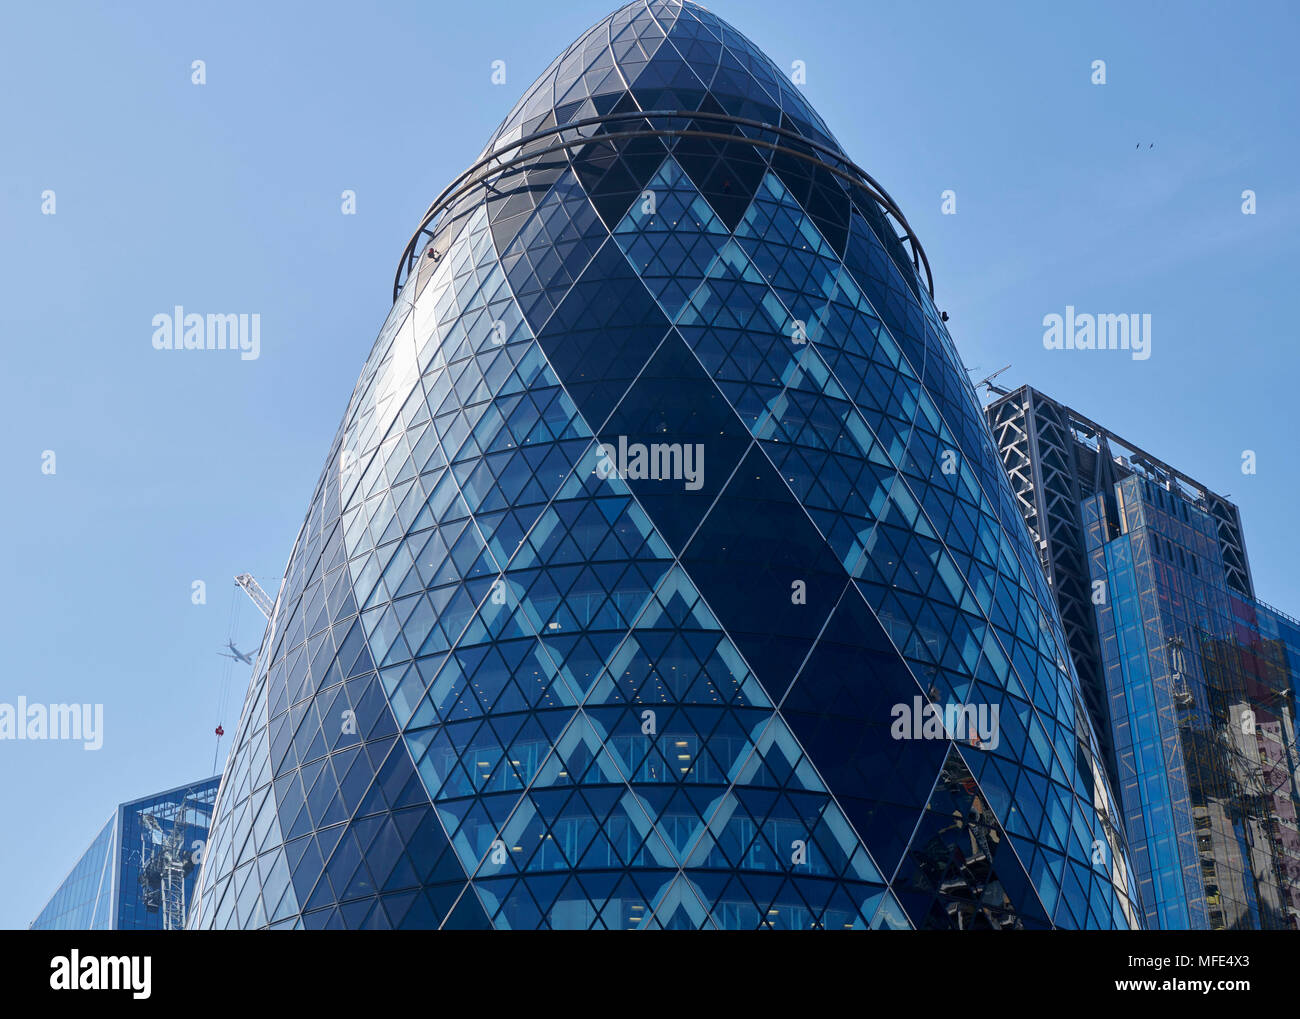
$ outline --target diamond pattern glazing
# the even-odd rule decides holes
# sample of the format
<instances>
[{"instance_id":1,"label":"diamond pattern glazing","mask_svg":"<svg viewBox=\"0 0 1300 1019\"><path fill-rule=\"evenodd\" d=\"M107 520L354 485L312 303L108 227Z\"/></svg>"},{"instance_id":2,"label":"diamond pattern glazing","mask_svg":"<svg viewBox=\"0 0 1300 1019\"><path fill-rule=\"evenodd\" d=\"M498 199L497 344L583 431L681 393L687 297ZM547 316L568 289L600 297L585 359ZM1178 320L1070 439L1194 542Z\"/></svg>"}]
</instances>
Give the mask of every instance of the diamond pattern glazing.
<instances>
[{"instance_id":1,"label":"diamond pattern glazing","mask_svg":"<svg viewBox=\"0 0 1300 1019\"><path fill-rule=\"evenodd\" d=\"M585 144L542 156L459 199L391 310L353 394L285 573L223 783L192 925L202 927L688 928L1137 927L1125 852L1055 610L976 399L940 315L876 203L797 151L795 136L839 150L826 127L776 66L733 29L694 3L637 0L592 28L553 63L495 132L486 152L544 129L616 112L677 111L679 131L602 141L629 121L583 127ZM892 738L896 705L995 706L997 741ZM697 471L667 480L609 464L620 445L700 450ZM725 113L793 131L777 149L753 145L754 132L689 115Z\"/></svg>"}]
</instances>

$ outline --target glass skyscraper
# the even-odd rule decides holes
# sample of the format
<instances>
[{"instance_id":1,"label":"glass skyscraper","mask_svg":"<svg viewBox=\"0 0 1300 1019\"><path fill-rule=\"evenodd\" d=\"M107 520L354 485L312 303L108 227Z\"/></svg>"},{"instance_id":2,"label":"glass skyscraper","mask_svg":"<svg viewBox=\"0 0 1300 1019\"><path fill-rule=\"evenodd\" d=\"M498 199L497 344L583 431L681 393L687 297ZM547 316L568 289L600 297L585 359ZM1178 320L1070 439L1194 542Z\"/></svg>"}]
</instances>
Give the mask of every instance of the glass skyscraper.
<instances>
[{"instance_id":1,"label":"glass skyscraper","mask_svg":"<svg viewBox=\"0 0 1300 1019\"><path fill-rule=\"evenodd\" d=\"M179 929L191 902L221 776L200 781L120 804L30 926L34 930L142 930ZM178 923L174 913L168 925L167 897L160 850L170 844L183 852L184 860L175 872L177 879L171 900L180 906Z\"/></svg>"},{"instance_id":2,"label":"glass skyscraper","mask_svg":"<svg viewBox=\"0 0 1300 1019\"><path fill-rule=\"evenodd\" d=\"M1300 682L1300 624L1255 599L1238 510L1230 501L1078 413L1027 386L992 402L987 411L1020 504L1066 621L1072 653L1084 682L1120 800L1146 924L1161 929L1292 929L1300 916L1300 846L1295 729L1296 684Z\"/></svg>"},{"instance_id":3,"label":"glass skyscraper","mask_svg":"<svg viewBox=\"0 0 1300 1019\"><path fill-rule=\"evenodd\" d=\"M1300 691L1300 620L1260 601L1230 592L1235 628L1230 645L1238 652L1243 673L1260 693L1265 709L1257 727L1258 778L1254 787L1258 794L1257 812L1267 817L1267 835L1274 852L1275 869L1289 916L1284 922L1295 928L1300 927L1300 754L1297 750L1294 707Z\"/></svg>"},{"instance_id":4,"label":"glass skyscraper","mask_svg":"<svg viewBox=\"0 0 1300 1019\"><path fill-rule=\"evenodd\" d=\"M1141 925L1116 811L1053 601L976 397L933 299L925 254L889 194L849 159L785 73L731 27L695 3L637 0L592 27L541 74L467 171L436 198L401 256L390 311L345 411L278 592L221 787L191 926L206 928L1127 928Z\"/></svg>"}]
</instances>

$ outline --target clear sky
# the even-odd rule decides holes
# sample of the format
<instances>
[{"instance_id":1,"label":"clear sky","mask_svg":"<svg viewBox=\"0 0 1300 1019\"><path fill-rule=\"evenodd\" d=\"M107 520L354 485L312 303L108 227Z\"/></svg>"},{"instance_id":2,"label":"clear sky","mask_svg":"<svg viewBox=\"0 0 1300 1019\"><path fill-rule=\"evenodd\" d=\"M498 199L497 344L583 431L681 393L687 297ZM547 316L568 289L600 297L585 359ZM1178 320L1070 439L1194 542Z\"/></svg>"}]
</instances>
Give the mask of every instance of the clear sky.
<instances>
[{"instance_id":1,"label":"clear sky","mask_svg":"<svg viewBox=\"0 0 1300 1019\"><path fill-rule=\"evenodd\" d=\"M535 75L617 0L498 0L490 5L438 3L6 4L0 14L0 374L4 382L0 519L5 541L0 701L104 703L104 745L0 742L0 927L22 927L32 920L116 803L211 774L217 721L233 732L249 672L215 654L231 633L243 649L259 642L262 620L230 578L248 570L273 593L357 374L388 309L396 258L430 199L468 164ZM1240 504L1259 595L1300 616L1296 523L1300 362L1292 315L1300 250L1300 138L1295 118L1300 10L1294 4L908 2L721 0L711 6L783 66L806 62L806 94L851 156L891 191L921 239L934 269L937 302L976 379L1011 362L1000 383L1036 385ZM179 305L195 311L259 313L261 357L153 350L153 318ZM1150 313L1152 356L1043 349L1043 317L1069 306L1091 313ZM1242 215L1242 190L1257 192L1257 214ZM206 61L206 85L191 84L193 60ZM1106 61L1106 85L1091 84L1093 60ZM941 214L943 190L956 191L956 215ZM492 61L506 61L506 84L491 84ZM1242 450L1256 452L1257 474L1242 474ZM341 214L343 190L356 192L356 215ZM206 605L191 603L193 581L206 581ZM41 214L44 191L55 192L55 215ZM56 454L54 475L41 473L44 450Z\"/></svg>"}]
</instances>

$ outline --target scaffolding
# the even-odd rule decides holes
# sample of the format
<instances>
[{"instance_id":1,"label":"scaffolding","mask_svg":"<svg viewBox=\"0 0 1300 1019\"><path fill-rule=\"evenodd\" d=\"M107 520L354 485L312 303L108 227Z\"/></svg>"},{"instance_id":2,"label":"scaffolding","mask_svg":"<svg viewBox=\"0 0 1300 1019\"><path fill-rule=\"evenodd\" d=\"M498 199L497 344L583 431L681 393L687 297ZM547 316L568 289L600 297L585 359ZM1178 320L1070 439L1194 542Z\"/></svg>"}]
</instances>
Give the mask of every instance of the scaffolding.
<instances>
[{"instance_id":1,"label":"scaffolding","mask_svg":"<svg viewBox=\"0 0 1300 1019\"><path fill-rule=\"evenodd\" d=\"M171 821L171 830L166 832L153 812L140 815L143 826L139 881L146 910L160 912L163 930L184 930L187 910L185 882L195 865L193 855L186 850L187 818L194 808L187 796Z\"/></svg>"}]
</instances>

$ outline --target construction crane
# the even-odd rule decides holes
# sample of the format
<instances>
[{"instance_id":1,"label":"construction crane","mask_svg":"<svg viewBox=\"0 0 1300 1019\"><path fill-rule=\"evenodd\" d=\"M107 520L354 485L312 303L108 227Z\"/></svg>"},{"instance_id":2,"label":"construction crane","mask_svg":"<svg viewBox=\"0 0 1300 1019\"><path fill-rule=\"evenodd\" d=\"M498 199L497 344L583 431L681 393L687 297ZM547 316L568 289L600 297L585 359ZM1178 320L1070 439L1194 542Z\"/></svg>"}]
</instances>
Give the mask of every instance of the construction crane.
<instances>
[{"instance_id":1,"label":"construction crane","mask_svg":"<svg viewBox=\"0 0 1300 1019\"><path fill-rule=\"evenodd\" d=\"M241 573L234 578L237 585L242 588L268 622L272 619L275 603L250 573ZM233 640L237 607L232 603L231 626L227 644L231 654L220 652L223 656L250 666L254 665L255 661L252 654L239 651ZM213 770L215 770L219 759L221 740L224 735L224 728L219 720L214 730L216 744L214 748ZM230 672L227 666L224 690L219 699L218 706L218 717L220 720L229 692L229 684Z\"/></svg>"},{"instance_id":2,"label":"construction crane","mask_svg":"<svg viewBox=\"0 0 1300 1019\"><path fill-rule=\"evenodd\" d=\"M251 574L245 573L236 576L235 581L247 594L269 622L274 608L274 602L261 587Z\"/></svg>"},{"instance_id":3,"label":"construction crane","mask_svg":"<svg viewBox=\"0 0 1300 1019\"><path fill-rule=\"evenodd\" d=\"M171 832L165 832L157 818L149 812L140 816L147 832L142 832L141 864L138 879L141 886L144 904L149 912L161 912L163 930L184 930L186 917L185 880L194 867L194 859L184 846L187 829L185 818L190 805L188 797L181 804L173 820Z\"/></svg>"},{"instance_id":4,"label":"construction crane","mask_svg":"<svg viewBox=\"0 0 1300 1019\"><path fill-rule=\"evenodd\" d=\"M1009 391L1004 388L993 384L994 379L1009 369L1012 365L1008 364L974 384L974 388L977 392L982 386L987 388L990 393L1002 396L1009 395Z\"/></svg>"}]
</instances>

